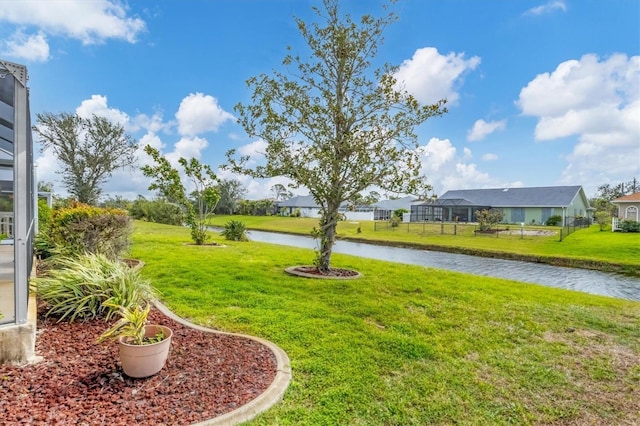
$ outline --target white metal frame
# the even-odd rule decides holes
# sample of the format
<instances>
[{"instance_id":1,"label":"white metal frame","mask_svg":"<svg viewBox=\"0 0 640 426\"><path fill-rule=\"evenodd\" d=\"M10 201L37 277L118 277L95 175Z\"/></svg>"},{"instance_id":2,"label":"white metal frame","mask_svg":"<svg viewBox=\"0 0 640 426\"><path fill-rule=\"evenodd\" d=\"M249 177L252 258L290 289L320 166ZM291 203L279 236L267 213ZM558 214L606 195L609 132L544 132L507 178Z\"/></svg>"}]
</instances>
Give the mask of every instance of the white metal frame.
<instances>
[{"instance_id":1,"label":"white metal frame","mask_svg":"<svg viewBox=\"0 0 640 426\"><path fill-rule=\"evenodd\" d=\"M14 92L13 151L13 177L14 211L13 232L14 254L14 289L15 307L14 324L26 324L29 296L29 286L28 281L33 264L33 244L35 229L36 204L34 202L35 187L34 182L33 151L28 90L27 85L27 70L25 66L0 60L0 70L5 78L13 78L15 83Z\"/></svg>"}]
</instances>

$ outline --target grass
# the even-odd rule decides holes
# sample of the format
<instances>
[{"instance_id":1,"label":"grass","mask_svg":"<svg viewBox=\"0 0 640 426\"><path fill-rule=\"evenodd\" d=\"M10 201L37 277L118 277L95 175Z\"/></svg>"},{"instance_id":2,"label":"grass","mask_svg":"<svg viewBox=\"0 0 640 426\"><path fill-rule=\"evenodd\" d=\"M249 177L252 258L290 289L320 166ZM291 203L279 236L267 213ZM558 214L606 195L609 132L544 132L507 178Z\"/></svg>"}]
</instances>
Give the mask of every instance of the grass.
<instances>
[{"instance_id":1,"label":"grass","mask_svg":"<svg viewBox=\"0 0 640 426\"><path fill-rule=\"evenodd\" d=\"M519 226L509 226L515 232L511 235L500 234L498 238L494 236L476 236L474 233L475 225L459 224L454 228L453 224L444 225L444 235L440 224L405 223L396 228L388 228L385 224L371 221L352 222L341 221L337 230L339 238L377 242L427 246L431 249L437 248L463 250L467 253L482 252L496 253L500 256L527 256L539 259L556 259L552 263L569 264L583 262L583 266L590 262L601 264L593 266L599 269L615 269L640 275L640 233L623 233L607 231L600 231L597 225L576 231L559 241L560 227L526 226L526 230L552 231L556 234L545 236L526 235L521 238ZM222 226L231 219L241 221L250 229L295 233L308 235L313 228L318 226L318 219L269 216L212 216L211 223L216 226Z\"/></svg>"},{"instance_id":2,"label":"grass","mask_svg":"<svg viewBox=\"0 0 640 426\"><path fill-rule=\"evenodd\" d=\"M334 254L333 265L358 270L364 274L359 280L343 281L296 278L282 272L286 266L309 263L312 251L253 242L236 242L217 239L227 247L189 245L188 229L136 221L132 256L146 261L143 272L161 292L163 301L178 314L204 326L263 337L282 347L290 357L294 379L281 402L250 423L257 425L310 425L537 424L544 423L633 424L640 406L640 303L503 280Z\"/></svg>"}]
</instances>

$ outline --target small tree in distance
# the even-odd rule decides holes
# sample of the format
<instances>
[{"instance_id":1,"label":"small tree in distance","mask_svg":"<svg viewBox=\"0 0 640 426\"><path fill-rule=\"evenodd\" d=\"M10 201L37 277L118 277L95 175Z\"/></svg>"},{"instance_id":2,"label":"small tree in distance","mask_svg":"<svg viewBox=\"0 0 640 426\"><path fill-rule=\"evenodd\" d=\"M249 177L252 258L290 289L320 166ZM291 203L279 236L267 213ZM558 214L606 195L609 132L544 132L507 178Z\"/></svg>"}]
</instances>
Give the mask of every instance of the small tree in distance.
<instances>
[{"instance_id":1,"label":"small tree in distance","mask_svg":"<svg viewBox=\"0 0 640 426\"><path fill-rule=\"evenodd\" d=\"M288 190L284 185L280 184L276 184L271 187L271 191L273 192L275 200L278 201L291 199L293 195L291 191Z\"/></svg>"},{"instance_id":2,"label":"small tree in distance","mask_svg":"<svg viewBox=\"0 0 640 426\"><path fill-rule=\"evenodd\" d=\"M599 226L600 231L604 231L605 227L609 224L611 223L611 218L612 218L611 214L607 211L602 210L604 211L597 211L595 214L595 219L597 223Z\"/></svg>"},{"instance_id":3,"label":"small tree in distance","mask_svg":"<svg viewBox=\"0 0 640 426\"><path fill-rule=\"evenodd\" d=\"M140 168L144 175L153 179L148 190L158 190L163 197L182 206L186 211L185 220L191 231L191 236L196 245L202 245L206 243L208 236L209 217L213 212L220 197L216 187L218 182L217 177L208 165L200 163L197 159L193 158L189 160L181 157L178 161L184 170L185 174L195 188L190 194L191 198L187 197L187 191L180 178L180 174L157 149L148 145L143 149L155 162L154 166L146 165Z\"/></svg>"},{"instance_id":4,"label":"small tree in distance","mask_svg":"<svg viewBox=\"0 0 640 426\"><path fill-rule=\"evenodd\" d=\"M503 220L504 216L503 212L495 209L486 210L488 209L484 209L482 210L476 211L476 219L478 222L480 227L480 231L487 231L491 229L495 225L499 223Z\"/></svg>"},{"instance_id":5,"label":"small tree in distance","mask_svg":"<svg viewBox=\"0 0 640 426\"><path fill-rule=\"evenodd\" d=\"M306 187L321 207L321 216L317 232L320 242L315 263L321 273L329 274L332 249L335 242L340 203L355 199L357 194L373 186L399 193L414 193L427 182L419 174L420 166L417 137L412 129L428 119L445 113L445 99L431 105L421 106L415 98L400 88L393 75L396 68L388 65L376 70L371 69L371 61L376 55L383 31L397 17L392 13L380 19L367 15L353 22L349 15L341 17L338 0L324 0L325 11L313 8L321 22L308 25L300 19L296 19L299 31L310 49L310 55L288 54L282 64L292 70L250 78L247 83L253 91L252 104L236 106L240 124L251 137L259 137L268 143L265 152L266 166L248 167L248 157L236 158L234 149L227 153L230 166L236 172L259 178L286 176L296 185Z\"/></svg>"}]
</instances>

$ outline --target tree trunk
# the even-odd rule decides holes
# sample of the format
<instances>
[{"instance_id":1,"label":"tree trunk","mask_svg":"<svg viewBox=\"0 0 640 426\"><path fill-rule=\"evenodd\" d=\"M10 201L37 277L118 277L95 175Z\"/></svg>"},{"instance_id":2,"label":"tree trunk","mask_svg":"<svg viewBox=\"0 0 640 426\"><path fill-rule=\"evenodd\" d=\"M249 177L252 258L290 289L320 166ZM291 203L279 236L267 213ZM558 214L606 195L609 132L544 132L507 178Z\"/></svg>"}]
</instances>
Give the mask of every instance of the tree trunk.
<instances>
[{"instance_id":1,"label":"tree trunk","mask_svg":"<svg viewBox=\"0 0 640 426\"><path fill-rule=\"evenodd\" d=\"M323 214L320 220L320 251L317 258L317 266L320 272L324 273L328 273L330 269L330 264L333 247L335 243L336 229L339 215L338 214L338 205L334 206L329 205L327 209Z\"/></svg>"}]
</instances>

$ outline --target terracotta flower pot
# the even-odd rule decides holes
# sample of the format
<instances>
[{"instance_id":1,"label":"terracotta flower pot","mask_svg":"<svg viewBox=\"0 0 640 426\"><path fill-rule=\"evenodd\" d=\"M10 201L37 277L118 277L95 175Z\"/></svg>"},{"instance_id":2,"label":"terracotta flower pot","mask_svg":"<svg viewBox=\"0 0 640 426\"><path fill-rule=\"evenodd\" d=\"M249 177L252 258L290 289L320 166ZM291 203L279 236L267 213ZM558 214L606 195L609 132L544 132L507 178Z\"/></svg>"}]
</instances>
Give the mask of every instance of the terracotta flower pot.
<instances>
[{"instance_id":1,"label":"terracotta flower pot","mask_svg":"<svg viewBox=\"0 0 640 426\"><path fill-rule=\"evenodd\" d=\"M141 345L128 344L123 336L118 339L120 351L120 358L123 370L126 375L133 378L144 378L158 373L164 366L169 353L171 342L172 330L167 327L159 325L147 325L145 328L145 336L150 337L158 334L162 330L165 338L161 341L156 343Z\"/></svg>"}]
</instances>

